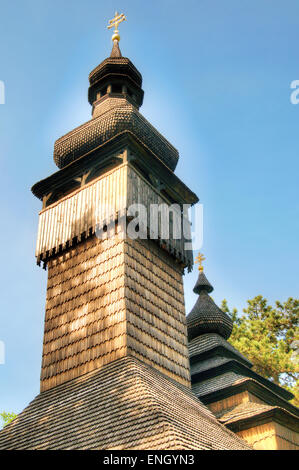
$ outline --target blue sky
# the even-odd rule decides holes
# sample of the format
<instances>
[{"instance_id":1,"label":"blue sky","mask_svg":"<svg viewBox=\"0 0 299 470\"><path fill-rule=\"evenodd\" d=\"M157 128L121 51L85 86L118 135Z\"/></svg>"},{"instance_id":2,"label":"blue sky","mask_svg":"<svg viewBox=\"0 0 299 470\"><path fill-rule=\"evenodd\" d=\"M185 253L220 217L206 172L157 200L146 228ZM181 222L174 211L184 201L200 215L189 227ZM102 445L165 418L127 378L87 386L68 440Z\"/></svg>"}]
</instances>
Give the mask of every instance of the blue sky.
<instances>
[{"instance_id":1,"label":"blue sky","mask_svg":"<svg viewBox=\"0 0 299 470\"><path fill-rule=\"evenodd\" d=\"M126 13L127 21L121 25L121 48L123 55L130 58L143 75L145 96L142 114L179 149L180 159L176 173L199 197L204 207L204 236L205 272L215 288L213 298L219 303L224 297L241 311L247 299L262 293L271 302L298 296L298 245L299 211L298 199L299 149L299 106L290 103L291 82L299 78L299 3L295 0L187 0L183 2L166 0L105 2L100 0L26 0L1 0L0 29L0 78L6 86L6 105L0 105L1 230L0 235L1 264L0 277L0 339L6 344L6 364L0 366L0 409L20 412L39 391L39 382L47 273L35 265L34 253L40 202L29 192L32 184L56 171L52 156L54 140L90 118L90 107L87 101L88 73L111 53L111 34L105 27L116 10ZM186 311L190 311L196 298L192 291L197 274L196 270L185 277Z\"/></svg>"}]
</instances>

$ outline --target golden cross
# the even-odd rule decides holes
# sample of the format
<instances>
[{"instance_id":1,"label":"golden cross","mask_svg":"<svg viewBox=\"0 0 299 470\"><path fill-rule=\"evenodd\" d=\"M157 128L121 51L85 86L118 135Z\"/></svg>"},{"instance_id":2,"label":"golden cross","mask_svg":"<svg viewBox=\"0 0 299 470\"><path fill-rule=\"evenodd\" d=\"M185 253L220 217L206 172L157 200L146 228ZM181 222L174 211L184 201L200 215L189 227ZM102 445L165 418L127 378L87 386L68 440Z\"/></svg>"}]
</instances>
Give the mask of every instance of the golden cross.
<instances>
[{"instance_id":1,"label":"golden cross","mask_svg":"<svg viewBox=\"0 0 299 470\"><path fill-rule=\"evenodd\" d=\"M206 259L203 254L199 253L197 257L196 256L196 260L195 263L200 265L199 266L199 268L198 266L199 271L203 271L204 267L203 269L202 262Z\"/></svg>"},{"instance_id":2,"label":"golden cross","mask_svg":"<svg viewBox=\"0 0 299 470\"><path fill-rule=\"evenodd\" d=\"M116 11L114 18L111 20L109 20L109 24L106 28L111 29L112 27L116 28L114 29L114 33L112 37L112 40L118 40L119 42L120 38L118 28L119 24L126 20L126 18L124 14L120 14L117 12Z\"/></svg>"}]
</instances>

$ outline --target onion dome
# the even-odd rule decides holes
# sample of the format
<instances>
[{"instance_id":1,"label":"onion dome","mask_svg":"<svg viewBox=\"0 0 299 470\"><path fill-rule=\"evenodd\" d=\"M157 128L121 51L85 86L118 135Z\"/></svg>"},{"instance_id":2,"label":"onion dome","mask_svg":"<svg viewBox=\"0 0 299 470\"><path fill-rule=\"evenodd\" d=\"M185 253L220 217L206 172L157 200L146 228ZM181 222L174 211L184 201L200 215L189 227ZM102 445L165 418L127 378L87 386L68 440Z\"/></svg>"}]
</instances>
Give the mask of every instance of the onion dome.
<instances>
[{"instance_id":1,"label":"onion dome","mask_svg":"<svg viewBox=\"0 0 299 470\"><path fill-rule=\"evenodd\" d=\"M202 269L203 269L201 265L197 282L194 288L195 293L199 294L198 300L187 317L187 321L188 337L189 341L201 335L208 333L217 333L225 339L229 338L231 334L233 326L231 318L217 306L209 295L214 289L207 279Z\"/></svg>"},{"instance_id":2,"label":"onion dome","mask_svg":"<svg viewBox=\"0 0 299 470\"><path fill-rule=\"evenodd\" d=\"M61 169L86 154L96 150L100 146L126 132L134 136L141 144L147 148L165 165L173 172L176 167L179 156L178 152L138 111L142 104L144 93L142 89L142 75L128 58L122 57L117 38L114 40L111 55L92 71L89 76L89 84L88 99L92 107L92 119L68 133L56 141L54 147L54 162Z\"/></svg>"}]
</instances>

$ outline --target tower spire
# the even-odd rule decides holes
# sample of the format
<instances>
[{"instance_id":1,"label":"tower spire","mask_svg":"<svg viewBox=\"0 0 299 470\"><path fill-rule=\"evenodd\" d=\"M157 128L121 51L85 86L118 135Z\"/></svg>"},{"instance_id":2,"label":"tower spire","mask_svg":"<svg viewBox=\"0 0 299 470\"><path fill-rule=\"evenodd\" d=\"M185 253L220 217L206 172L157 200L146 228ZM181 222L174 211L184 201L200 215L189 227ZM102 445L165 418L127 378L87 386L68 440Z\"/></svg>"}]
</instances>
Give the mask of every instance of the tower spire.
<instances>
[{"instance_id":1,"label":"tower spire","mask_svg":"<svg viewBox=\"0 0 299 470\"><path fill-rule=\"evenodd\" d=\"M114 40L112 50L110 56L112 58L121 58L122 56L119 46L119 44L118 40Z\"/></svg>"},{"instance_id":2,"label":"tower spire","mask_svg":"<svg viewBox=\"0 0 299 470\"><path fill-rule=\"evenodd\" d=\"M199 252L197 257L195 259L195 263L198 264L199 275L195 286L193 290L198 295L204 290L209 293L213 292L213 287L209 282L206 277L203 271L204 269L202 262L206 259L203 254Z\"/></svg>"}]
</instances>

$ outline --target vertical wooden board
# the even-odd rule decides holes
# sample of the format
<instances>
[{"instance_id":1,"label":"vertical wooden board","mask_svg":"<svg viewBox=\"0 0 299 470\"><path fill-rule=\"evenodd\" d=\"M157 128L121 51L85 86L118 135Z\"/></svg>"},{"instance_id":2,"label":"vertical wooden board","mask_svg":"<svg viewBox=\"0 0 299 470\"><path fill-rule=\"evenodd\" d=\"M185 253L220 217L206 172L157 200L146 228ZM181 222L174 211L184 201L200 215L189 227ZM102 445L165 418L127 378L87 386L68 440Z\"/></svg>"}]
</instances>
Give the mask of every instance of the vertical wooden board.
<instances>
[{"instance_id":1,"label":"vertical wooden board","mask_svg":"<svg viewBox=\"0 0 299 470\"><path fill-rule=\"evenodd\" d=\"M45 256L46 252L61 245L65 248L66 242L70 242L76 235L80 241L82 232L88 234L90 229L94 230L95 224L95 213L98 222L106 223L125 207L135 203L143 204L146 208L148 216L148 226L150 221L150 208L151 204L161 205L170 203L134 169L128 164L124 164L74 192L44 210L40 216L38 241L36 254ZM184 259L184 240L176 240L171 236L166 242L166 248L171 252L180 252ZM159 216L159 233L161 238L161 217L165 220L165 206Z\"/></svg>"}]
</instances>

